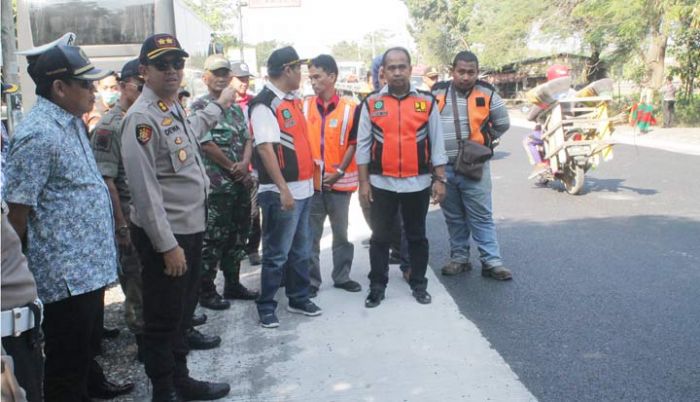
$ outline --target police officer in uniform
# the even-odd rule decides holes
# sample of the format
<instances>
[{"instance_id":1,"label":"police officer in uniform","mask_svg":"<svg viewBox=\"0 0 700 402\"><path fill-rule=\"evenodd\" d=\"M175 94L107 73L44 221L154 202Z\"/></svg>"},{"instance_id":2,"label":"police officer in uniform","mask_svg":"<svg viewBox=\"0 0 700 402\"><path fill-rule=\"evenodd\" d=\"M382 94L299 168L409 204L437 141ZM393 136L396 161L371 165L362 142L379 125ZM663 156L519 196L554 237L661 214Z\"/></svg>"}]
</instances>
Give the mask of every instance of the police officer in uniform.
<instances>
[{"instance_id":1,"label":"police officer in uniform","mask_svg":"<svg viewBox=\"0 0 700 402\"><path fill-rule=\"evenodd\" d=\"M240 282L240 262L246 256L245 247L250 229L250 195L249 188L253 185L248 169L252 152L251 142L243 112L236 103L224 112L224 118L200 140L204 154L204 161L210 180L210 194L208 200L208 219L202 252L203 270L199 301L201 306L217 310L229 308L231 304L216 292L215 281L218 265L225 276L224 298L233 299L255 300L259 294L245 288ZM192 103L192 110L196 111L204 109L208 104L218 99L223 89L230 85L232 79L230 62L222 55L211 55L205 62L205 72L203 78L209 92Z\"/></svg>"},{"instance_id":2,"label":"police officer in uniform","mask_svg":"<svg viewBox=\"0 0 700 402\"><path fill-rule=\"evenodd\" d=\"M189 328L198 295L202 244L206 223L206 202L209 182L200 153L199 137L214 126L233 102L233 89L226 88L217 100L189 118L177 100L187 54L181 47L177 39L170 34L155 34L144 41L140 54L140 72L146 82L142 93L126 114L122 128L122 155L132 198L131 223L131 237L142 262L144 330L143 338L146 372L153 385L153 401L210 400L224 397L230 390L229 384L194 380L190 377L186 361L188 349L185 339L185 329Z\"/></svg>"},{"instance_id":3,"label":"police officer in uniform","mask_svg":"<svg viewBox=\"0 0 700 402\"><path fill-rule=\"evenodd\" d=\"M141 284L141 266L129 235L129 215L130 195L121 155L121 123L126 112L139 96L143 85L143 79L140 75L138 58L130 61L123 66L119 80L120 97L110 110L105 114L96 126L91 139L91 144L97 165L110 192L115 223L117 243L119 247L120 261L119 279L125 296L124 308L125 320L129 328L136 337L139 348L138 358L142 361L141 342L141 336L143 329Z\"/></svg>"}]
</instances>

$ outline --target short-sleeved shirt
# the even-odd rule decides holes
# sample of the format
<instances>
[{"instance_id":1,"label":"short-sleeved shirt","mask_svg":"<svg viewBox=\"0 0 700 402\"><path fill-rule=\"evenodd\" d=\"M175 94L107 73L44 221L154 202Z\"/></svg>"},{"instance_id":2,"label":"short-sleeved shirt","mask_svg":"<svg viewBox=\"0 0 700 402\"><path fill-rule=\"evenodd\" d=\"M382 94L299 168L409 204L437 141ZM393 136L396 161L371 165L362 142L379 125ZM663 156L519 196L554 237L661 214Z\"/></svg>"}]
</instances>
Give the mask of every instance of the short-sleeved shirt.
<instances>
[{"instance_id":1,"label":"short-sleeved shirt","mask_svg":"<svg viewBox=\"0 0 700 402\"><path fill-rule=\"evenodd\" d=\"M281 133L277 119L270 109L260 104L254 106L250 111L250 121L254 134L255 146L265 143L278 143L280 140ZM287 185L294 199L299 200L308 198L314 195L313 179L289 182L288 181ZM268 81L265 85L280 99L293 99L298 96L294 93L285 93ZM279 192L278 187L274 184L260 184L258 190L259 193L268 191Z\"/></svg>"},{"instance_id":2,"label":"short-sleeved shirt","mask_svg":"<svg viewBox=\"0 0 700 402\"><path fill-rule=\"evenodd\" d=\"M228 159L234 162L242 162L245 145L250 137L248 132L246 120L242 110L238 105L234 104L224 112L223 119L213 128L200 138L200 143L212 142L217 145ZM230 193L234 191L235 182L230 177L221 167L205 154L203 159L210 182L210 191L212 194L217 193ZM207 105L215 100L209 95L205 95L196 100L191 107L193 111L203 110Z\"/></svg>"},{"instance_id":3,"label":"short-sleeved shirt","mask_svg":"<svg viewBox=\"0 0 700 402\"><path fill-rule=\"evenodd\" d=\"M117 257L114 234L114 223L109 192L98 169L91 149L83 122L55 104L42 97L38 97L37 103L17 127L11 140L6 168L5 201L31 207L27 225L28 244L26 253L30 269L36 278L39 296L46 304L96 290L114 282L117 277Z\"/></svg>"},{"instance_id":4,"label":"short-sleeved shirt","mask_svg":"<svg viewBox=\"0 0 700 402\"><path fill-rule=\"evenodd\" d=\"M98 168L102 175L113 179L119 195L120 202L122 206L128 206L131 199L121 154L121 125L125 112L118 102L114 107L107 112L101 119L97 125L90 140Z\"/></svg>"},{"instance_id":5,"label":"short-sleeved shirt","mask_svg":"<svg viewBox=\"0 0 700 402\"><path fill-rule=\"evenodd\" d=\"M206 204L209 182L201 155L199 141L220 119L222 110L214 101L201 110L188 117L178 102L164 102L147 84L139 97L126 113L122 125L122 155L131 195L131 222L145 231L157 252L166 252L178 246L175 234L185 235L204 232L206 228Z\"/></svg>"}]
</instances>

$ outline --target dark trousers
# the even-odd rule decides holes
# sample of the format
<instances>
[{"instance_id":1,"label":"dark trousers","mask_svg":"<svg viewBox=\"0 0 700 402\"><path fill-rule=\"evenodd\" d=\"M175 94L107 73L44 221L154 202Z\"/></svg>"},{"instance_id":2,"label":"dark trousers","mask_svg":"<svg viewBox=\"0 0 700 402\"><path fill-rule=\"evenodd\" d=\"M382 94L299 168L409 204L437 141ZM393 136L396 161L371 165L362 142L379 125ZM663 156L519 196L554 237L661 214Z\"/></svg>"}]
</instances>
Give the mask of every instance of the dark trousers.
<instances>
[{"instance_id":1,"label":"dark trousers","mask_svg":"<svg viewBox=\"0 0 700 402\"><path fill-rule=\"evenodd\" d=\"M410 259L408 251L408 246L402 225L402 219L398 210L397 210L392 227L391 241L390 246L390 252L392 256L399 254L401 271L405 272L410 269ZM363 216L368 226L372 226L370 214L371 204L369 208L362 207Z\"/></svg>"},{"instance_id":2,"label":"dark trousers","mask_svg":"<svg viewBox=\"0 0 700 402\"><path fill-rule=\"evenodd\" d=\"M672 127L675 108L675 101L671 100L663 100L663 127Z\"/></svg>"},{"instance_id":3,"label":"dark trousers","mask_svg":"<svg viewBox=\"0 0 700 402\"><path fill-rule=\"evenodd\" d=\"M388 269L389 249L392 239L392 233L395 229L395 216L400 209L405 236L408 244L411 272L409 283L414 290L425 290L427 286L426 272L429 252L428 243L425 233L425 224L430 198L430 187L418 192L408 193L398 193L385 190L372 186L373 201L370 211L372 234L370 241L370 262L371 268L369 276L371 289L385 289L388 282Z\"/></svg>"},{"instance_id":4,"label":"dark trousers","mask_svg":"<svg viewBox=\"0 0 700 402\"><path fill-rule=\"evenodd\" d=\"M142 265L144 333L143 342L146 373L152 382L154 389L171 389L178 380L189 376L186 360L186 356L189 351L185 338L185 330L191 326L191 319L197 303L201 265L201 253L203 241L203 233L187 235L175 235L177 242L184 251L187 262L187 270L183 276L175 277L166 275L163 254L155 251L150 240L143 229L133 225L131 231L132 241L139 254Z\"/></svg>"},{"instance_id":5,"label":"dark trousers","mask_svg":"<svg viewBox=\"0 0 700 402\"><path fill-rule=\"evenodd\" d=\"M246 247L246 254L257 253L260 246L261 240L261 214L258 202L258 183L256 182L250 191L251 207L251 223L249 235Z\"/></svg>"},{"instance_id":6,"label":"dark trousers","mask_svg":"<svg viewBox=\"0 0 700 402\"><path fill-rule=\"evenodd\" d=\"M8 355L12 357L14 368L14 374L18 384L23 388L26 393L27 400L30 402L42 402L42 383L44 363L39 336L39 327L25 332L18 337L8 336L2 338L2 345Z\"/></svg>"},{"instance_id":7,"label":"dark trousers","mask_svg":"<svg viewBox=\"0 0 700 402\"><path fill-rule=\"evenodd\" d=\"M88 375L95 353L95 347L102 335L100 315L103 307L104 287L88 293L71 297L45 305L45 318L42 326L45 336L45 343L44 350L46 357L45 364L44 393L46 402L58 401L62 402L89 401L87 386Z\"/></svg>"}]
</instances>

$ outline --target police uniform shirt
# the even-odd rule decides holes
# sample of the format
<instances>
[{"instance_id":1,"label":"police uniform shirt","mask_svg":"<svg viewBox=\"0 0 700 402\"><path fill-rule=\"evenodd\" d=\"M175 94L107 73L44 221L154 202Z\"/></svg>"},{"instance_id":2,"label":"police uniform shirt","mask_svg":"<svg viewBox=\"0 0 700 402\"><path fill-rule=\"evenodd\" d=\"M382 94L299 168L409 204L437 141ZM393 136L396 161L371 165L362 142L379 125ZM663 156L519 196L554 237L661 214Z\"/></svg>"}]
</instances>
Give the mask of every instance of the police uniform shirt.
<instances>
[{"instance_id":1,"label":"police uniform shirt","mask_svg":"<svg viewBox=\"0 0 700 402\"><path fill-rule=\"evenodd\" d=\"M168 106L148 86L144 86L142 93L125 115L122 127L122 156L132 200L131 222L145 230L157 252L169 251L178 245L173 234L192 234L205 231L206 225L205 217L206 199L209 182L200 153L199 139L218 122L222 114L221 107L212 102L207 107L188 118L177 101Z\"/></svg>"},{"instance_id":2,"label":"police uniform shirt","mask_svg":"<svg viewBox=\"0 0 700 402\"><path fill-rule=\"evenodd\" d=\"M12 227L8 219L3 204L3 211L1 221L1 234L2 238L1 247L1 264L2 268L1 273L1 307L3 311L18 307L25 306L38 298L37 289L34 277L28 267L26 257L22 254L20 239Z\"/></svg>"},{"instance_id":3,"label":"police uniform shirt","mask_svg":"<svg viewBox=\"0 0 700 402\"><path fill-rule=\"evenodd\" d=\"M128 207L130 200L130 195L123 163L121 155L121 125L125 113L118 102L111 110L104 115L97 125L91 138L91 144L98 168L102 176L112 178L117 189L122 208Z\"/></svg>"}]
</instances>

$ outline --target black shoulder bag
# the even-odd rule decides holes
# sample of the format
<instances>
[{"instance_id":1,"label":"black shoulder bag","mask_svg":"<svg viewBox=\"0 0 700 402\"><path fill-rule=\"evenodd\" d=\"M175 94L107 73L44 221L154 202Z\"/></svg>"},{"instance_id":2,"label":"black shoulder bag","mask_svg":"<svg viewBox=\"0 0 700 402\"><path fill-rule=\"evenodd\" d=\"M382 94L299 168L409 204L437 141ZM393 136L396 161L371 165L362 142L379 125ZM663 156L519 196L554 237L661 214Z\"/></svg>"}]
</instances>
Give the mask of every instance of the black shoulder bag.
<instances>
[{"instance_id":1,"label":"black shoulder bag","mask_svg":"<svg viewBox=\"0 0 700 402\"><path fill-rule=\"evenodd\" d=\"M453 111L455 129L459 150L453 168L455 172L471 180L480 181L483 175L483 165L493 156L493 150L489 147L478 143L467 138L463 139L462 137L457 104L456 92L453 86L447 89L450 91Z\"/></svg>"}]
</instances>

